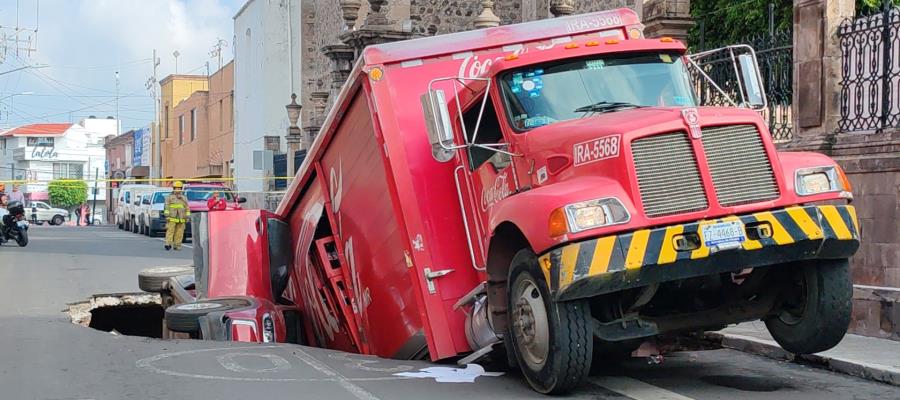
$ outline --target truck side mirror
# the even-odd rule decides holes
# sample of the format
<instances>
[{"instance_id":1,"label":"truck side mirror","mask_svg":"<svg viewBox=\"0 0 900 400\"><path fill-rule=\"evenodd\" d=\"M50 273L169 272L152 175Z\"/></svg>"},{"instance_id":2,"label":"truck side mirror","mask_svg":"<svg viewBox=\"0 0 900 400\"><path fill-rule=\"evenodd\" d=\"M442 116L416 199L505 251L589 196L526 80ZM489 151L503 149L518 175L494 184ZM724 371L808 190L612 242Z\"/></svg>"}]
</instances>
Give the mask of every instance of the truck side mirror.
<instances>
[{"instance_id":1,"label":"truck side mirror","mask_svg":"<svg viewBox=\"0 0 900 400\"><path fill-rule=\"evenodd\" d=\"M449 110L444 91L432 89L421 96L421 102L427 128L433 156L438 162L445 162L449 161L453 158L455 149L454 138Z\"/></svg>"},{"instance_id":2,"label":"truck side mirror","mask_svg":"<svg viewBox=\"0 0 900 400\"><path fill-rule=\"evenodd\" d=\"M694 82L700 91L713 94L710 98L713 105L721 105L721 100L739 107L745 107L760 111L767 107L767 100L754 49L747 45L732 45L691 55L686 58L693 69L693 76L701 81ZM714 80L711 76L716 76L718 81Z\"/></svg>"},{"instance_id":3,"label":"truck side mirror","mask_svg":"<svg viewBox=\"0 0 900 400\"><path fill-rule=\"evenodd\" d=\"M737 57L739 68L742 74L744 97L745 102L750 108L757 109L761 109L766 107L766 99L763 90L763 85L760 73L756 59L752 54L742 54Z\"/></svg>"}]
</instances>

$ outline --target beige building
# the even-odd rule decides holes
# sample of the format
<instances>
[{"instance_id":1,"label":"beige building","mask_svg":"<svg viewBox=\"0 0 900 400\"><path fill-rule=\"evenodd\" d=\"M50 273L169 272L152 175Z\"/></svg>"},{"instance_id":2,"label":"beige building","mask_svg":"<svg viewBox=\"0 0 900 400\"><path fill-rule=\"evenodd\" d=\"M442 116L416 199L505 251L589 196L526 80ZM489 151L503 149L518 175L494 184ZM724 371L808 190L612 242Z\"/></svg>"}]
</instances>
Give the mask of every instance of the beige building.
<instances>
[{"instance_id":1,"label":"beige building","mask_svg":"<svg viewBox=\"0 0 900 400\"><path fill-rule=\"evenodd\" d=\"M195 90L187 97L172 107L163 109L168 115L162 128L164 137L162 154L163 178L210 178L229 177L233 155L233 136L234 128L233 111L234 65L232 61L207 79L204 75L203 89Z\"/></svg>"}]
</instances>

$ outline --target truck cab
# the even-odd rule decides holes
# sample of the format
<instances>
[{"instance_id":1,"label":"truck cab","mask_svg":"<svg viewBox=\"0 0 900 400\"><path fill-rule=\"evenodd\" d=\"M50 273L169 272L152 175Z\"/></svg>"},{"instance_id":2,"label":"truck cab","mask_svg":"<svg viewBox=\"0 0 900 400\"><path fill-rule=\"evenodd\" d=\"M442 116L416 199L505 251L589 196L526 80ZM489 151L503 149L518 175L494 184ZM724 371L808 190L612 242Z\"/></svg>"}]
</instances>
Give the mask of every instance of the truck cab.
<instances>
[{"instance_id":1,"label":"truck cab","mask_svg":"<svg viewBox=\"0 0 900 400\"><path fill-rule=\"evenodd\" d=\"M261 216L245 210L232 215L209 213L208 258L209 276L255 276L263 289L217 289L218 296L251 296L259 304L290 304L299 315L303 344L395 358L456 359L461 364L489 359L518 368L535 391L556 394L571 390L589 373L592 362L607 362L613 354L659 355L659 341L680 333L719 329L732 323L764 320L775 340L791 353L813 353L830 349L842 339L850 320L851 286L847 261L859 247L859 231L849 181L834 160L816 153L779 152L758 112L766 103L753 49L739 45L689 56L683 44L670 38L644 38L639 18L632 10L623 9L372 46L363 51L276 213L265 217L282 222L291 230L265 238ZM264 251L243 249L265 241L290 242L275 275ZM714 83L705 71L709 62L732 63L736 80ZM697 91L716 92L727 99L725 107L699 105ZM293 330L275 318L272 339L281 342ZM227 222L240 217L244 225Z\"/></svg>"}]
</instances>

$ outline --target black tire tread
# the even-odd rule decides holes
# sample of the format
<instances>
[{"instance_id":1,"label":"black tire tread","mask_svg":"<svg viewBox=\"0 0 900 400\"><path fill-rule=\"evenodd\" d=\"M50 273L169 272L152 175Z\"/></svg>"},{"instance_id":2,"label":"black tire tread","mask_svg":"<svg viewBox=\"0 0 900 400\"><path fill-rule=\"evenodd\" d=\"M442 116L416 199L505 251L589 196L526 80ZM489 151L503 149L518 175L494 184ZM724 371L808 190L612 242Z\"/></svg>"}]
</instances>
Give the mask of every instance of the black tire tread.
<instances>
[{"instance_id":1,"label":"black tire tread","mask_svg":"<svg viewBox=\"0 0 900 400\"><path fill-rule=\"evenodd\" d=\"M193 272L189 272L186 267L183 271L163 272L158 270L161 268L170 268L168 267L157 267L143 270L138 273L138 284L140 289L146 292L159 293L163 291L163 283L169 279L176 276L189 274L193 274Z\"/></svg>"},{"instance_id":2,"label":"black tire tread","mask_svg":"<svg viewBox=\"0 0 900 400\"><path fill-rule=\"evenodd\" d=\"M852 284L849 273L849 263L847 259L839 260L820 260L815 264L811 263L802 266L804 274L815 274L814 278L818 288L818 298L811 315L802 317L809 320L793 326L785 324L776 317L766 319L766 325L776 342L787 351L797 354L811 354L821 352L832 348L839 343L847 331L852 315Z\"/></svg>"}]
</instances>

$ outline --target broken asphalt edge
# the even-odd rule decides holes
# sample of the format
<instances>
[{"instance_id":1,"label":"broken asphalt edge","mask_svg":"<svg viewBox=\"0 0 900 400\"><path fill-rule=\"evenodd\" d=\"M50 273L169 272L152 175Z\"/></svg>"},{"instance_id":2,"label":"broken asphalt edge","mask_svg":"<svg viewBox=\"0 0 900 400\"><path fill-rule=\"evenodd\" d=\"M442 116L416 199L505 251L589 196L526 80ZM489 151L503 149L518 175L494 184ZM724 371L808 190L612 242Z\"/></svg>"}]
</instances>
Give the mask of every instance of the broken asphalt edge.
<instances>
[{"instance_id":1,"label":"broken asphalt edge","mask_svg":"<svg viewBox=\"0 0 900 400\"><path fill-rule=\"evenodd\" d=\"M828 356L819 354L799 355L788 352L780 347L776 342L748 336L713 332L706 332L701 336L706 340L719 344L723 347L774 359L813 365L836 372L868 380L900 386L900 369L878 364L867 363L860 361Z\"/></svg>"}]
</instances>

